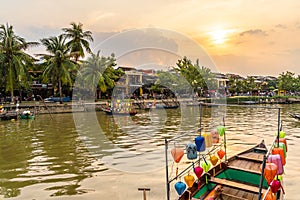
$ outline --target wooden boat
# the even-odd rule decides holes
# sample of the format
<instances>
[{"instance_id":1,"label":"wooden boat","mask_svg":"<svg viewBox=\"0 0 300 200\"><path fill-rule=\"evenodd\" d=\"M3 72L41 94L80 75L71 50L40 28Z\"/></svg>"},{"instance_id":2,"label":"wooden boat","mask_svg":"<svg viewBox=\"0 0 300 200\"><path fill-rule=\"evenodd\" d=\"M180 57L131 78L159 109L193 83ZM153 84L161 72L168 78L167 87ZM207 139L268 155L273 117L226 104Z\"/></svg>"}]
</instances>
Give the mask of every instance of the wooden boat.
<instances>
[{"instance_id":1,"label":"wooden boat","mask_svg":"<svg viewBox=\"0 0 300 200\"><path fill-rule=\"evenodd\" d=\"M290 116L296 119L300 120L300 114L292 113L290 113Z\"/></svg>"},{"instance_id":2,"label":"wooden boat","mask_svg":"<svg viewBox=\"0 0 300 200\"><path fill-rule=\"evenodd\" d=\"M35 117L36 116L32 113L28 114L21 113L20 115L20 119L34 119Z\"/></svg>"},{"instance_id":3,"label":"wooden boat","mask_svg":"<svg viewBox=\"0 0 300 200\"><path fill-rule=\"evenodd\" d=\"M167 140L165 139L166 174L167 192L167 200L170 200L170 183L175 180L183 176L185 183L179 181L174 186L179 196L178 200L194 200L198 199L205 200L240 200L245 199L252 200L256 199L261 200L282 200L284 193L283 187L279 187L281 184L279 176L283 175L283 167L285 163L285 156L287 149L286 144L285 133L281 131L280 108L269 107L269 109L278 109L278 133L268 149L263 141L252 147L227 159L226 150L226 139L225 126L222 127L223 131L216 131L224 137L221 143L219 140L207 149L201 149L203 143L206 147L205 141L209 142L210 140L206 134L201 135L201 117L200 120L200 135L195 138L195 144L197 147L197 151L194 148L194 152L198 151L203 153L191 159L198 159L178 174L178 167L174 178L170 178L168 170L168 144L172 141L177 139L183 135ZM176 148L171 151L174 162L180 162L181 157L184 155L184 151ZM224 161L218 163L216 155L214 161L211 159L216 152L220 159L225 155ZM197 176L196 166L199 165L198 169L202 167L206 173L199 173ZM186 148L186 154L192 156L191 151ZM189 172L193 171L198 178L196 181L193 175ZM223 152L223 156L219 156L221 149ZM258 106L252 108L264 108ZM202 108L199 112L202 113ZM200 142L202 137L202 142Z\"/></svg>"},{"instance_id":4,"label":"wooden boat","mask_svg":"<svg viewBox=\"0 0 300 200\"><path fill-rule=\"evenodd\" d=\"M129 112L119 111L114 111L109 108L102 108L102 112L103 111L108 115L124 115L124 116L128 115L133 116L137 114L137 111L135 110L130 110Z\"/></svg>"},{"instance_id":5,"label":"wooden boat","mask_svg":"<svg viewBox=\"0 0 300 200\"><path fill-rule=\"evenodd\" d=\"M7 111L9 112L1 113L0 114L0 120L6 120L17 119L18 117L18 113L14 111Z\"/></svg>"},{"instance_id":6,"label":"wooden boat","mask_svg":"<svg viewBox=\"0 0 300 200\"><path fill-rule=\"evenodd\" d=\"M181 200L189 200L191 195L195 199L201 199L205 200L212 199L225 199L238 200L245 199L254 200L258 199L259 195L261 174L260 168L263 162L264 157L268 151L263 142L251 148L228 159L227 163L222 162L211 169L199 179L201 184L200 189L197 182L195 182L192 187L179 198ZM261 192L264 194L267 192L268 187L268 183L264 179ZM277 200L282 198L282 192L280 189Z\"/></svg>"}]
</instances>

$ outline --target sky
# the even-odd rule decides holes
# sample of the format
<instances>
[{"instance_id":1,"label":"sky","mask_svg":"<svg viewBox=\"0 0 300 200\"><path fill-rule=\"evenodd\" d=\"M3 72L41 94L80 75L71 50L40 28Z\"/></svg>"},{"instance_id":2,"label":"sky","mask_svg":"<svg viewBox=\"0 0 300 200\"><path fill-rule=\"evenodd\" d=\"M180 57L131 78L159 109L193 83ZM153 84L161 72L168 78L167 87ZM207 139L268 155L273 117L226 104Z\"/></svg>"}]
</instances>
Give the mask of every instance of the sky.
<instances>
[{"instance_id":1,"label":"sky","mask_svg":"<svg viewBox=\"0 0 300 200\"><path fill-rule=\"evenodd\" d=\"M212 69L212 71L224 73L235 73L243 76L252 75L265 75L278 76L281 72L290 71L300 75L300 69L298 62L300 55L300 0L213 0L208 1L200 0L130 0L126 1L120 0L38 0L0 0L0 24L8 23L14 26L15 33L29 41L35 41L62 33L61 28L70 27L70 22L82 22L84 30L88 30L93 33L94 41L91 45L93 51L115 51L124 50L117 54L118 64L137 67L142 66L157 66L166 67L171 65L182 56L186 56L195 62L198 57L200 64ZM28 50L32 54L41 53L43 46Z\"/></svg>"}]
</instances>

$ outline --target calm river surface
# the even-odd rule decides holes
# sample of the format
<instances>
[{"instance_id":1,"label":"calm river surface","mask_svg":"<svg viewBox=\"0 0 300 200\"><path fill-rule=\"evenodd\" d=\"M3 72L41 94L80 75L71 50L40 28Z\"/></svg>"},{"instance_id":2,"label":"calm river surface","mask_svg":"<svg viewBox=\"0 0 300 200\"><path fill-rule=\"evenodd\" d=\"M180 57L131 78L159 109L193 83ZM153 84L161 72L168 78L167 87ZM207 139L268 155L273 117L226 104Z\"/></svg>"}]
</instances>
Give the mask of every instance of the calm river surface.
<instances>
[{"instance_id":1,"label":"calm river surface","mask_svg":"<svg viewBox=\"0 0 300 200\"><path fill-rule=\"evenodd\" d=\"M184 147L186 143L192 142L196 135L196 131L199 127L199 107L189 107L182 105L180 109L143 111L132 117L124 116L107 116L102 112L96 112L65 114L55 114L53 121L49 115L39 115L35 120L0 121L0 199L20 199L25 200L62 199L71 200L75 199L100 200L115 199L142 200L142 194L137 188L144 187L152 189L147 194L147 199L153 200L166 199L164 143L164 138L170 138L183 134L188 134L169 144L169 151L174 145ZM225 125L227 129L228 153L232 155L265 139L268 146L272 142L274 134L277 130L277 110L264 108L216 107L203 109L204 113L202 121L205 133L222 124L223 115L225 119ZM272 107L280 107L283 124L283 129L286 133L288 141L288 155L285 170L284 183L287 200L300 200L299 188L300 184L300 121L289 117L288 113L293 112L300 113L300 104L292 105L272 105ZM170 177L174 176L177 165L173 161L169 152L169 167ZM171 199L175 199L177 195L172 182L171 187ZM189 162L184 158L178 166L181 170Z\"/></svg>"}]
</instances>

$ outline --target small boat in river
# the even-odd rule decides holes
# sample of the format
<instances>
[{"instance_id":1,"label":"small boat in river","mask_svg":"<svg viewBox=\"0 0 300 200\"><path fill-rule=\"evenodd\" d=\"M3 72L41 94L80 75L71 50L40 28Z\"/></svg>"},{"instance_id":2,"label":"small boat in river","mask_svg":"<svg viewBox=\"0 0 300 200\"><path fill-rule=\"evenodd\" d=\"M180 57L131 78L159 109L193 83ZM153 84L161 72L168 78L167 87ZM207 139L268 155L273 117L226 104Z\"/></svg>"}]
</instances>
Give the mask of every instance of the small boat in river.
<instances>
[{"instance_id":1,"label":"small boat in river","mask_svg":"<svg viewBox=\"0 0 300 200\"><path fill-rule=\"evenodd\" d=\"M0 120L7 120L18 119L18 113L15 111L5 111L7 112L0 113Z\"/></svg>"},{"instance_id":2,"label":"small boat in river","mask_svg":"<svg viewBox=\"0 0 300 200\"><path fill-rule=\"evenodd\" d=\"M122 111L115 110L115 111L109 108L102 108L102 112L103 111L108 115L126 115L124 116L128 115L133 116L137 114L137 111L136 110Z\"/></svg>"},{"instance_id":3,"label":"small boat in river","mask_svg":"<svg viewBox=\"0 0 300 200\"><path fill-rule=\"evenodd\" d=\"M20 114L20 119L34 119L35 117L34 113L33 113L28 110L24 111Z\"/></svg>"}]
</instances>

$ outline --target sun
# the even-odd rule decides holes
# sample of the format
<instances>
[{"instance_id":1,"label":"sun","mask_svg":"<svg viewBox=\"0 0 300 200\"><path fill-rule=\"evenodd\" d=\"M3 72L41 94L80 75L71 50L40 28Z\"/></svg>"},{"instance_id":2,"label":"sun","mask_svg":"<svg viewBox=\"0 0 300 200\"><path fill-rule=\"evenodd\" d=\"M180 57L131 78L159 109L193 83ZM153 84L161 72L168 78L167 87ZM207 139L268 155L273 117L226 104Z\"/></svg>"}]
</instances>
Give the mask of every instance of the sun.
<instances>
[{"instance_id":1,"label":"sun","mask_svg":"<svg viewBox=\"0 0 300 200\"><path fill-rule=\"evenodd\" d=\"M233 30L217 29L219 30L215 30L208 33L210 36L212 43L214 43L216 45L221 45L225 43L229 38L228 39L229 34L233 32Z\"/></svg>"}]
</instances>

